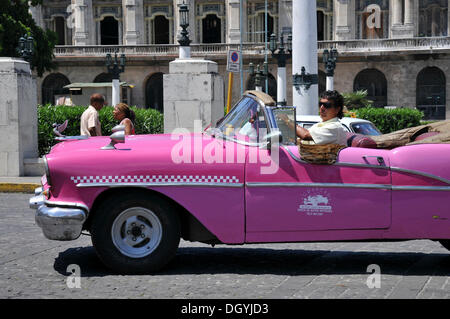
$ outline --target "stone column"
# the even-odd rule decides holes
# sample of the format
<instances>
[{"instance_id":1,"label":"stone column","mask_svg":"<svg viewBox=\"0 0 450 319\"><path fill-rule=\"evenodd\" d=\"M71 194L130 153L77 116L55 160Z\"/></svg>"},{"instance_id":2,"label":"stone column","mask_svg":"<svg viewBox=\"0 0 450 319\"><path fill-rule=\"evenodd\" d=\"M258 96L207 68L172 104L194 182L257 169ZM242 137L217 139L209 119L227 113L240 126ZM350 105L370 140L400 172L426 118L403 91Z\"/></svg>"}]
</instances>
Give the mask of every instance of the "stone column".
<instances>
[{"instance_id":1,"label":"stone column","mask_svg":"<svg viewBox=\"0 0 450 319\"><path fill-rule=\"evenodd\" d=\"M189 4L189 28L188 26L189 37L193 44L194 43L200 43L201 41L202 40L197 38L196 25L197 22L196 17L196 1L194 0L185 0L185 2Z\"/></svg>"},{"instance_id":2,"label":"stone column","mask_svg":"<svg viewBox=\"0 0 450 319\"><path fill-rule=\"evenodd\" d=\"M414 0L405 0L405 7L404 20L404 24L407 25L412 25L414 22Z\"/></svg>"},{"instance_id":3,"label":"stone column","mask_svg":"<svg viewBox=\"0 0 450 319\"><path fill-rule=\"evenodd\" d=\"M450 10L449 10L448 9L447 20L447 36L449 36L450 34ZM448 8L450 9L450 4L450 0L448 0ZM445 118L449 118L448 116Z\"/></svg>"},{"instance_id":4,"label":"stone column","mask_svg":"<svg viewBox=\"0 0 450 319\"><path fill-rule=\"evenodd\" d=\"M169 63L169 74L164 74L164 133L171 133L176 129L183 129L191 132L203 130L211 123L216 123L224 114L224 85L223 80L218 71L218 64L212 61L192 59L184 60L178 59Z\"/></svg>"},{"instance_id":5,"label":"stone column","mask_svg":"<svg viewBox=\"0 0 450 319\"><path fill-rule=\"evenodd\" d=\"M347 40L355 38L355 19L354 15L355 9L355 2L350 0L334 0L334 17L336 17L335 24L335 32L334 36L335 40Z\"/></svg>"},{"instance_id":6,"label":"stone column","mask_svg":"<svg viewBox=\"0 0 450 319\"><path fill-rule=\"evenodd\" d=\"M124 31L125 31L123 44L127 45L135 45L143 43L144 31L144 16L143 0L123 0L123 9Z\"/></svg>"},{"instance_id":7,"label":"stone column","mask_svg":"<svg viewBox=\"0 0 450 319\"><path fill-rule=\"evenodd\" d=\"M415 5L414 0L405 0L404 13L402 10L402 0L393 0L390 7L392 15L391 19L390 32L390 38L408 38L413 37L415 33L414 16L414 9Z\"/></svg>"},{"instance_id":8,"label":"stone column","mask_svg":"<svg viewBox=\"0 0 450 319\"><path fill-rule=\"evenodd\" d=\"M42 9L41 5L37 5L35 6L31 6L29 7L29 11L33 18L36 24L40 27L44 29L45 28L44 21L42 13ZM30 0L29 3L31 2Z\"/></svg>"},{"instance_id":9,"label":"stone column","mask_svg":"<svg viewBox=\"0 0 450 319\"><path fill-rule=\"evenodd\" d=\"M392 14L392 26L399 25L403 24L402 23L402 8L401 1L403 0L393 0L392 2L392 6L391 10Z\"/></svg>"},{"instance_id":10,"label":"stone column","mask_svg":"<svg viewBox=\"0 0 450 319\"><path fill-rule=\"evenodd\" d=\"M292 73L295 77L310 74L318 78L317 31L316 1L293 1L293 19L292 60ZM318 83L313 83L309 86L305 85L297 85L293 84L293 103L296 108L296 115L317 115L318 93Z\"/></svg>"},{"instance_id":11,"label":"stone column","mask_svg":"<svg viewBox=\"0 0 450 319\"><path fill-rule=\"evenodd\" d=\"M91 45L95 44L93 38L94 40L94 26L93 15L92 0L72 0L72 2L75 6L75 24L74 45L81 45L79 46L87 45Z\"/></svg>"},{"instance_id":12,"label":"stone column","mask_svg":"<svg viewBox=\"0 0 450 319\"><path fill-rule=\"evenodd\" d=\"M0 57L0 95L2 98L0 101L0 135L2 138L0 141L0 176L23 176L25 172L24 165L24 160L28 158L36 159L38 157L37 118L37 94L36 83L32 76L29 64L23 60L12 58Z\"/></svg>"},{"instance_id":13,"label":"stone column","mask_svg":"<svg viewBox=\"0 0 450 319\"><path fill-rule=\"evenodd\" d=\"M227 5L226 9L228 26L227 27L227 35L226 42L235 44L240 43L240 36L241 32L240 23L240 0L227 0Z\"/></svg>"}]
</instances>

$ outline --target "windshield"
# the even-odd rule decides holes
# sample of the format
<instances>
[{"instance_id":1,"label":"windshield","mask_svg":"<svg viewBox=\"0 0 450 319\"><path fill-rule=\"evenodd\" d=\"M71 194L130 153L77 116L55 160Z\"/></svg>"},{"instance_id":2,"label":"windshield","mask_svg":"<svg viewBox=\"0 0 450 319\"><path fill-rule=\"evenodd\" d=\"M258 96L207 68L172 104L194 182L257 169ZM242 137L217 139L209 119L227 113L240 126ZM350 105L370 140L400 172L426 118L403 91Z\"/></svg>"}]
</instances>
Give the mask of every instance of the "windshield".
<instances>
[{"instance_id":1,"label":"windshield","mask_svg":"<svg viewBox=\"0 0 450 319\"><path fill-rule=\"evenodd\" d=\"M244 97L230 112L218 125L216 129L220 131L224 137L252 143L258 143L267 131L266 121L262 110L257 101L249 97Z\"/></svg>"},{"instance_id":2,"label":"windshield","mask_svg":"<svg viewBox=\"0 0 450 319\"><path fill-rule=\"evenodd\" d=\"M380 135L382 134L372 123L368 122L358 122L354 123L351 123L351 126L354 132L359 134L370 135Z\"/></svg>"},{"instance_id":3,"label":"windshield","mask_svg":"<svg viewBox=\"0 0 450 319\"><path fill-rule=\"evenodd\" d=\"M291 107L277 107L279 108L274 108L272 112L273 112L274 118L277 124L278 129L281 131L283 139L282 140L282 144L287 145L295 145L297 137L296 134L296 130L295 125L296 121L295 116L295 108Z\"/></svg>"}]
</instances>

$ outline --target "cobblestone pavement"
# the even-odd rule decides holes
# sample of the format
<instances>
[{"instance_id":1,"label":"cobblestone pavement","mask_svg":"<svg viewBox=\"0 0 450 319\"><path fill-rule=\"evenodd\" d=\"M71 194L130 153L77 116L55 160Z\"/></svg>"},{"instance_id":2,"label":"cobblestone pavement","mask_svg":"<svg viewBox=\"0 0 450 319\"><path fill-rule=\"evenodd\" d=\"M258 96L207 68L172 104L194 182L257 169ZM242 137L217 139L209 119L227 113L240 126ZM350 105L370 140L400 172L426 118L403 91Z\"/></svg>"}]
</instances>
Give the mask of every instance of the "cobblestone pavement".
<instances>
[{"instance_id":1,"label":"cobblestone pavement","mask_svg":"<svg viewBox=\"0 0 450 319\"><path fill-rule=\"evenodd\" d=\"M46 240L34 220L34 211L28 207L29 194L0 194L0 298L218 298L297 298L441 298L450 299L450 253L437 242L426 240L380 243L319 243L297 244L267 244L236 246L219 245L215 247L182 241L176 257L162 272L154 275L126 276L115 274L101 264L88 236L82 236L77 241L63 242ZM369 288L368 283L377 283L368 267L373 264L379 265L381 273L379 288ZM71 275L67 267L72 264L80 266L79 288L68 288L78 283Z\"/></svg>"}]
</instances>

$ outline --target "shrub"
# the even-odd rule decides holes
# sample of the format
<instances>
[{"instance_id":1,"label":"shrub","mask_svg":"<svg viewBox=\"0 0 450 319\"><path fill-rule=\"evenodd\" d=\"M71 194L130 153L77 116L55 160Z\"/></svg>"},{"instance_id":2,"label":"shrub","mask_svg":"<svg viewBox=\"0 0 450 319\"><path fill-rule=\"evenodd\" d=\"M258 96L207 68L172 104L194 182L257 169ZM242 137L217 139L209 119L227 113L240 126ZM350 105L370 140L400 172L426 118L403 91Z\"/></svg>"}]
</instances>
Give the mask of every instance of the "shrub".
<instances>
[{"instance_id":1,"label":"shrub","mask_svg":"<svg viewBox=\"0 0 450 319\"><path fill-rule=\"evenodd\" d=\"M82 114L87 107L85 106L58 106L47 105L38 107L38 141L39 157L49 152L51 147L58 142L53 139L56 137L53 131L53 123L61 124L67 119L69 124L63 134L69 136L73 136L80 135L80 119ZM163 132L163 114L153 109L143 109L131 107L137 116L134 123L136 134L157 134ZM111 129L119 123L113 117L113 106L106 106L101 109L98 116L102 126L102 134L106 136L112 135Z\"/></svg>"},{"instance_id":2,"label":"shrub","mask_svg":"<svg viewBox=\"0 0 450 319\"><path fill-rule=\"evenodd\" d=\"M365 107L371 107L373 102L373 101L367 99L367 90L359 90L359 91L348 93L342 93L342 94L344 98L344 104L349 110L353 109L357 109Z\"/></svg>"},{"instance_id":3,"label":"shrub","mask_svg":"<svg viewBox=\"0 0 450 319\"><path fill-rule=\"evenodd\" d=\"M407 128L416 126L421 125L421 120L424 114L420 111L416 109L406 108L389 109L368 107L369 108L362 108L355 110L356 117L368 120L374 123L377 128L384 134Z\"/></svg>"}]
</instances>

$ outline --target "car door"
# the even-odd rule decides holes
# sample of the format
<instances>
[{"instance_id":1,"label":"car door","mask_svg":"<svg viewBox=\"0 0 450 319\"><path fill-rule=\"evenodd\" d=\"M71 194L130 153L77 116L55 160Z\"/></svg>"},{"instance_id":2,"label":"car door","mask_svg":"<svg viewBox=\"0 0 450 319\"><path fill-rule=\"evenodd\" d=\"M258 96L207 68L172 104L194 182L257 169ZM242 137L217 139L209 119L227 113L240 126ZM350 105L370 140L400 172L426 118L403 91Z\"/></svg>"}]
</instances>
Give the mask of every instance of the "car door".
<instances>
[{"instance_id":1,"label":"car door","mask_svg":"<svg viewBox=\"0 0 450 319\"><path fill-rule=\"evenodd\" d=\"M336 163L331 165L312 164L302 161L296 145L281 145L276 155L273 149L261 148L254 149L258 154L258 158L267 158L272 155L270 163L266 161L247 162L245 171L246 189L246 241L264 241L268 238L277 241L300 240L306 231L381 229L389 227L391 218L391 174L389 168L389 151L381 150L349 147L341 150ZM266 170L269 165L278 167L278 169ZM267 233L274 235L267 237Z\"/></svg>"}]
</instances>

